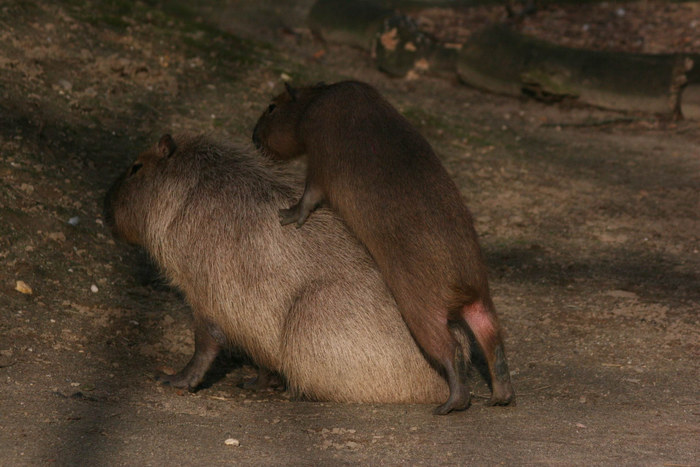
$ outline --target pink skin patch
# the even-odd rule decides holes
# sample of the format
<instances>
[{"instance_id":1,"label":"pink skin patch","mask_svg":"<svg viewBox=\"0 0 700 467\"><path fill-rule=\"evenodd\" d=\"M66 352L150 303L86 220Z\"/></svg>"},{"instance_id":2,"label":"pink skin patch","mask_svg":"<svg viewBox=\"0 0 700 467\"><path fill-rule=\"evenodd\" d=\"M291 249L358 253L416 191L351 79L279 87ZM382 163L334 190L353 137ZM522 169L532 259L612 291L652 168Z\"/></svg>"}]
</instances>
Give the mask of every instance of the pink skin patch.
<instances>
[{"instance_id":1,"label":"pink skin patch","mask_svg":"<svg viewBox=\"0 0 700 467\"><path fill-rule=\"evenodd\" d=\"M491 343L496 337L497 329L491 315L489 314L481 301L477 301L463 308L463 316L482 348L486 350L491 348Z\"/></svg>"}]
</instances>

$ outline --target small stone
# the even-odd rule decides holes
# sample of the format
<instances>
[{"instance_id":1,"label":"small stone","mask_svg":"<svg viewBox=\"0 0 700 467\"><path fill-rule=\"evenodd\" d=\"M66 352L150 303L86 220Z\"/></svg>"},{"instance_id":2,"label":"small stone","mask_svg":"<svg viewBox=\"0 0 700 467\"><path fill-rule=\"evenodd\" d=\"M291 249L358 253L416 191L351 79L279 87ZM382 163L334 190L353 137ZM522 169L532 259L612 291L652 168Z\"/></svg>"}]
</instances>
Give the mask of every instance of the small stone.
<instances>
[{"instance_id":1,"label":"small stone","mask_svg":"<svg viewBox=\"0 0 700 467\"><path fill-rule=\"evenodd\" d=\"M64 233L62 232L52 232L47 235L49 239L55 241L60 242L64 242L66 241L66 237Z\"/></svg>"},{"instance_id":2,"label":"small stone","mask_svg":"<svg viewBox=\"0 0 700 467\"><path fill-rule=\"evenodd\" d=\"M96 293L99 291L98 287L94 284L92 284L90 288L91 292Z\"/></svg>"},{"instance_id":3,"label":"small stone","mask_svg":"<svg viewBox=\"0 0 700 467\"><path fill-rule=\"evenodd\" d=\"M240 444L239 440L233 438L229 438L225 440L225 444L227 445L236 447L240 445Z\"/></svg>"},{"instance_id":4,"label":"small stone","mask_svg":"<svg viewBox=\"0 0 700 467\"><path fill-rule=\"evenodd\" d=\"M67 91L71 91L72 89L72 84L70 81L63 79L62 79L58 81L58 85Z\"/></svg>"},{"instance_id":5,"label":"small stone","mask_svg":"<svg viewBox=\"0 0 700 467\"><path fill-rule=\"evenodd\" d=\"M77 226L79 224L80 220L81 219L77 216L73 216L75 217L71 217L68 221L68 225L69 224L73 226Z\"/></svg>"}]
</instances>

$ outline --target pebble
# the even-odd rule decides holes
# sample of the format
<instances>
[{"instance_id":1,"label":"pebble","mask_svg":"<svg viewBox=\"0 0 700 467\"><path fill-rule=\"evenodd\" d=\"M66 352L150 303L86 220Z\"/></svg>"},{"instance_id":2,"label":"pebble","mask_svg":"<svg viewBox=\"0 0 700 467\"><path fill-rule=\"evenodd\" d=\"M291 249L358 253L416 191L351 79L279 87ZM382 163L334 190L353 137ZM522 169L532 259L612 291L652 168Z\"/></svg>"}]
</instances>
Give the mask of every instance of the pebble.
<instances>
[{"instance_id":1,"label":"pebble","mask_svg":"<svg viewBox=\"0 0 700 467\"><path fill-rule=\"evenodd\" d=\"M51 240L59 242L64 242L66 241L66 237L64 233L62 232L53 232L47 234L47 237Z\"/></svg>"},{"instance_id":2,"label":"pebble","mask_svg":"<svg viewBox=\"0 0 700 467\"><path fill-rule=\"evenodd\" d=\"M58 85L67 91L71 91L72 89L72 84L70 81L63 79L62 79L58 81Z\"/></svg>"},{"instance_id":3,"label":"pebble","mask_svg":"<svg viewBox=\"0 0 700 467\"><path fill-rule=\"evenodd\" d=\"M90 289L93 293L97 293L99 291L98 287L94 284L92 285L91 285Z\"/></svg>"},{"instance_id":4,"label":"pebble","mask_svg":"<svg viewBox=\"0 0 700 467\"><path fill-rule=\"evenodd\" d=\"M77 226L79 224L80 220L81 219L77 216L73 216L75 217L71 217L68 221L68 225L69 224L73 226Z\"/></svg>"},{"instance_id":5,"label":"pebble","mask_svg":"<svg viewBox=\"0 0 700 467\"><path fill-rule=\"evenodd\" d=\"M225 440L225 444L227 445L236 447L240 445L240 444L239 440L233 438L229 438Z\"/></svg>"}]
</instances>

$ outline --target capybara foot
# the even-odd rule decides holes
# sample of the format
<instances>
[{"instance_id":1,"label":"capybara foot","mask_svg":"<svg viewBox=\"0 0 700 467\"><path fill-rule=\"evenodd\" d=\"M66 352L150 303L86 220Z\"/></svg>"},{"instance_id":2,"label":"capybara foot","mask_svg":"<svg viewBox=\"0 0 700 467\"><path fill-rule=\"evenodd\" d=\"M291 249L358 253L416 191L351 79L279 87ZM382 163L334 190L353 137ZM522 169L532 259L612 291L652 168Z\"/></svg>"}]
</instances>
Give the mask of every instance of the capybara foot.
<instances>
[{"instance_id":1,"label":"capybara foot","mask_svg":"<svg viewBox=\"0 0 700 467\"><path fill-rule=\"evenodd\" d=\"M280 209L279 213L280 221L281 225L286 225L296 223L299 228L303 224L305 219L300 219L300 214L297 206L296 205L287 209Z\"/></svg>"},{"instance_id":2,"label":"capybara foot","mask_svg":"<svg viewBox=\"0 0 700 467\"><path fill-rule=\"evenodd\" d=\"M296 221L297 227L301 227L306 221L312 212L324 203L324 194L316 187L307 181L307 185L301 199L293 206L287 209L280 209L280 220L282 225L290 224Z\"/></svg>"},{"instance_id":3,"label":"capybara foot","mask_svg":"<svg viewBox=\"0 0 700 467\"><path fill-rule=\"evenodd\" d=\"M447 401L433 410L433 415L445 415L453 411L462 411L468 409L471 404L471 393L467 390L463 390L456 394L451 394Z\"/></svg>"},{"instance_id":4,"label":"capybara foot","mask_svg":"<svg viewBox=\"0 0 700 467\"><path fill-rule=\"evenodd\" d=\"M155 380L164 385L171 386L175 388L182 389L186 389L191 392L195 391L196 386L191 384L187 375L183 375L182 373L178 373L171 375L160 372L155 375Z\"/></svg>"},{"instance_id":5,"label":"capybara foot","mask_svg":"<svg viewBox=\"0 0 700 467\"><path fill-rule=\"evenodd\" d=\"M487 405L490 406L516 406L516 400L514 391L510 383L505 384L494 384L492 395Z\"/></svg>"}]
</instances>

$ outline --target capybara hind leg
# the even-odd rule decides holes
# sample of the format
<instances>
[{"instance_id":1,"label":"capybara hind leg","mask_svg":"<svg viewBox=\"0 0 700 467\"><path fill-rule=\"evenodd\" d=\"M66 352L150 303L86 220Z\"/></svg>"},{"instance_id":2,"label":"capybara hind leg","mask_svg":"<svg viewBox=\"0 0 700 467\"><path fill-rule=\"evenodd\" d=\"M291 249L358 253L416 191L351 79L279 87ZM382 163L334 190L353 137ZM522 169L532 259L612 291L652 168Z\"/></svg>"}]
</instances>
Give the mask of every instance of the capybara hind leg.
<instances>
[{"instance_id":1,"label":"capybara hind leg","mask_svg":"<svg viewBox=\"0 0 700 467\"><path fill-rule=\"evenodd\" d=\"M483 352L487 363L491 380L492 395L488 405L513 405L515 401L515 394L510 379L510 375L498 324L492 311L485 307L482 301L477 301L464 307L463 314L465 320L470 328Z\"/></svg>"},{"instance_id":2,"label":"capybara hind leg","mask_svg":"<svg viewBox=\"0 0 700 467\"><path fill-rule=\"evenodd\" d=\"M195 349L194 354L187 365L179 372L173 375L161 374L156 375L156 380L164 384L179 388L185 388L192 391L201 383L206 373L219 353L221 346L221 340L223 333L216 326L195 319Z\"/></svg>"},{"instance_id":3,"label":"capybara hind leg","mask_svg":"<svg viewBox=\"0 0 700 467\"><path fill-rule=\"evenodd\" d=\"M463 354L463 348L457 342L447 326L438 325L431 333L419 332L414 334L420 347L444 369L449 389L449 396L446 402L434 409L433 414L438 415L444 415L454 411L469 409L471 396L469 389L464 382L466 378L461 368L466 366L464 361L469 359L469 354ZM423 327L420 331L426 331Z\"/></svg>"},{"instance_id":4,"label":"capybara hind leg","mask_svg":"<svg viewBox=\"0 0 700 467\"><path fill-rule=\"evenodd\" d=\"M279 213L281 225L286 225L296 222L297 227L301 227L306 221L310 214L324 202L324 196L322 191L311 183L307 182L304 193L299 201L293 206L287 209L281 209Z\"/></svg>"},{"instance_id":5,"label":"capybara hind leg","mask_svg":"<svg viewBox=\"0 0 700 467\"><path fill-rule=\"evenodd\" d=\"M445 361L441 362L445 370L450 393L447 401L433 410L434 415L445 415L453 411L465 410L470 407L471 397L469 389L466 384L462 384L459 372L456 368L455 361L447 358Z\"/></svg>"},{"instance_id":6,"label":"capybara hind leg","mask_svg":"<svg viewBox=\"0 0 700 467\"><path fill-rule=\"evenodd\" d=\"M492 375L492 396L489 401L489 405L516 405L515 396L510 379L510 374L502 343L495 346L494 353L493 374L495 374L495 379Z\"/></svg>"}]
</instances>

